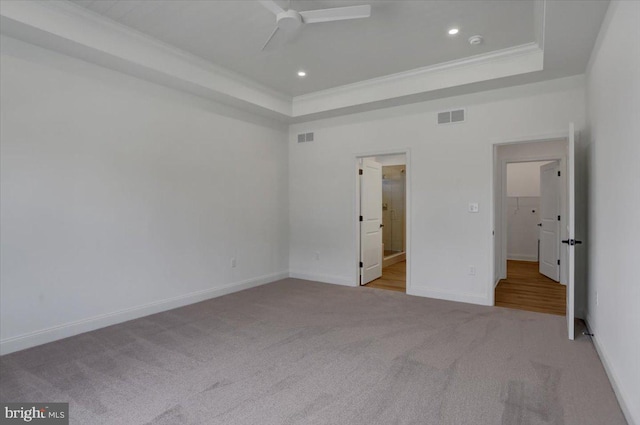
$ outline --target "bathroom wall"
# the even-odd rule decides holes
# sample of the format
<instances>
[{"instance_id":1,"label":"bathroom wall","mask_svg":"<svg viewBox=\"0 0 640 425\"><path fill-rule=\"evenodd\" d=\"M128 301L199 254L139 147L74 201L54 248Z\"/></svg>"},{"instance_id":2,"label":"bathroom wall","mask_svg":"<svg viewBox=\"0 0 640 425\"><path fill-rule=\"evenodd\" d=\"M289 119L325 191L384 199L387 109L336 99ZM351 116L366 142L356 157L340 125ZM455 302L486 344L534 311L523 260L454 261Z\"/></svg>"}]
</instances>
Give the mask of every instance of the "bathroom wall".
<instances>
[{"instance_id":1,"label":"bathroom wall","mask_svg":"<svg viewBox=\"0 0 640 425\"><path fill-rule=\"evenodd\" d=\"M383 179L382 183L383 193L383 242L385 251L404 252L405 246L405 165L395 165L391 166L382 166Z\"/></svg>"}]
</instances>

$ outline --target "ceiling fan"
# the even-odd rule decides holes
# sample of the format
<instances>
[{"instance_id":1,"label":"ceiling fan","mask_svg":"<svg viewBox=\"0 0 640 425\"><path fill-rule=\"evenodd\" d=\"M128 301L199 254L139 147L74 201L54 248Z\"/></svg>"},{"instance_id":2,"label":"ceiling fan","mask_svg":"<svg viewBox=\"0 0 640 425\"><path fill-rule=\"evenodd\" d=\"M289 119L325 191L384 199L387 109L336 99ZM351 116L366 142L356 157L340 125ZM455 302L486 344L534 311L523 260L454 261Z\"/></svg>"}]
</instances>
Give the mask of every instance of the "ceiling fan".
<instances>
[{"instance_id":1,"label":"ceiling fan","mask_svg":"<svg viewBox=\"0 0 640 425\"><path fill-rule=\"evenodd\" d=\"M371 5L359 5L324 9L305 11L297 11L290 8L285 10L281 7L273 0L258 0L261 4L275 15L277 25L263 46L262 51L267 46L277 32L281 30L288 32L290 36L304 24L318 23L334 21L367 18L371 15Z\"/></svg>"}]
</instances>

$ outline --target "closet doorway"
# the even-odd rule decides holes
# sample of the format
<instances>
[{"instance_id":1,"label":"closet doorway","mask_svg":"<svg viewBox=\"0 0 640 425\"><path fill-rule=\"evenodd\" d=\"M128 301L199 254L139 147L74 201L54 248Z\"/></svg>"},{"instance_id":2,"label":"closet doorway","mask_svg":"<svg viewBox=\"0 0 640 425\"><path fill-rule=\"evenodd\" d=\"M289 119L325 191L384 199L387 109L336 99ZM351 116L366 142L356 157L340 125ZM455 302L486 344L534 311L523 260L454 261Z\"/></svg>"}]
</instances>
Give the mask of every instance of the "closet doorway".
<instances>
[{"instance_id":1,"label":"closet doorway","mask_svg":"<svg viewBox=\"0 0 640 425\"><path fill-rule=\"evenodd\" d=\"M499 281L495 291L495 305L559 315L565 315L566 299L566 287L560 283L560 230L562 187L560 165L560 160L545 161L509 162L506 165L506 196L503 201L506 206L507 276Z\"/></svg>"}]
</instances>

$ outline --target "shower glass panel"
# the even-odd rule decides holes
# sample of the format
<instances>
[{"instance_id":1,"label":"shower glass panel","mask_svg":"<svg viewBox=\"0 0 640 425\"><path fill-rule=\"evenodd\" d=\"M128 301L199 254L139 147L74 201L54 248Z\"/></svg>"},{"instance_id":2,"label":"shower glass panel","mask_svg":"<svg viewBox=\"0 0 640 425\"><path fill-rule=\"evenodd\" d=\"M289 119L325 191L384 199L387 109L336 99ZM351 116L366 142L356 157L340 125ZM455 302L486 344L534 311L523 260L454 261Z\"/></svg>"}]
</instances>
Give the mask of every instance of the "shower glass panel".
<instances>
[{"instance_id":1,"label":"shower glass panel","mask_svg":"<svg viewBox=\"0 0 640 425\"><path fill-rule=\"evenodd\" d=\"M382 183L383 191L383 232L384 254L385 257L404 252L405 248L405 165L396 165L392 166L382 166L383 179Z\"/></svg>"}]
</instances>

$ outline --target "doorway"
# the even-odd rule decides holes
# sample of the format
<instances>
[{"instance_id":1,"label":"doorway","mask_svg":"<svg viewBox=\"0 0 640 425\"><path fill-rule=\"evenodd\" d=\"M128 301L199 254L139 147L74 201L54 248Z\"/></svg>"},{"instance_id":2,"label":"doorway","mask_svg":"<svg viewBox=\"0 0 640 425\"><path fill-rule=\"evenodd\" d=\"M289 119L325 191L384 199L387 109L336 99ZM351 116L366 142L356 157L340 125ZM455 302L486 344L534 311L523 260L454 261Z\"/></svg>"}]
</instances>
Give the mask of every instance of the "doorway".
<instances>
[{"instance_id":1,"label":"doorway","mask_svg":"<svg viewBox=\"0 0 640 425\"><path fill-rule=\"evenodd\" d=\"M560 283L560 258L561 180L560 159L549 161L506 161L506 197L502 200L506 207L506 215L502 218L506 223L506 260L507 276L499 281L495 289L495 305L499 306L559 315L565 315L566 305L566 287Z\"/></svg>"},{"instance_id":2,"label":"doorway","mask_svg":"<svg viewBox=\"0 0 640 425\"><path fill-rule=\"evenodd\" d=\"M558 161L559 165L556 176L560 183L559 195L560 213L556 218L559 223L558 238L561 243L558 254L559 268L559 283L565 286L565 313L567 324L567 335L570 340L574 339L575 328L576 254L575 247L583 242L575 239L576 213L580 214L576 221L584 222L584 210L576 210L575 193L576 182L575 178L576 160L575 152L576 134L573 123L569 123L567 131L545 136L506 141L492 144L493 168L493 222L494 226L493 237L493 280L489 292L492 303L496 304L496 288L501 281L509 279L507 251L507 207L506 174L507 164L511 162ZM578 264L578 269L582 270L583 264ZM521 294L518 298L522 299L526 297ZM555 238L554 245L558 242Z\"/></svg>"},{"instance_id":3,"label":"doorway","mask_svg":"<svg viewBox=\"0 0 640 425\"><path fill-rule=\"evenodd\" d=\"M358 157L357 205L359 220L358 224L359 266L358 282L361 286L403 292L407 292L407 231L408 224L407 215L407 190L408 186L407 155L403 153Z\"/></svg>"}]
</instances>

